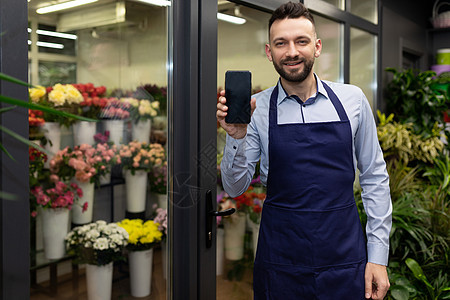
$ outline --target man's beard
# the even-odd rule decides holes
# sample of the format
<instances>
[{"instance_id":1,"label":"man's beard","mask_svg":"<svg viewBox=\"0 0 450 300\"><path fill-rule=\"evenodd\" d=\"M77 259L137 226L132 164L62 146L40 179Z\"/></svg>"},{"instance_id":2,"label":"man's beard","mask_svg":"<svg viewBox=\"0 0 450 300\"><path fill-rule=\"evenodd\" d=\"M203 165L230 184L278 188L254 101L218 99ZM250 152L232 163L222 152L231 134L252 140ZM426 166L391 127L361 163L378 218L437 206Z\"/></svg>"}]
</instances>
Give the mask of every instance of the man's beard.
<instances>
[{"instance_id":1,"label":"man's beard","mask_svg":"<svg viewBox=\"0 0 450 300\"><path fill-rule=\"evenodd\" d=\"M292 82L302 82L307 78L311 71L313 67L314 63L314 58L308 60L304 58L300 59L296 58L292 59L288 59L282 60L279 65L273 59L273 63L274 67L281 77L286 80ZM286 63L292 62L296 62L297 61L301 62L304 64L303 69L300 73L292 73L288 72L283 69L283 64Z\"/></svg>"}]
</instances>

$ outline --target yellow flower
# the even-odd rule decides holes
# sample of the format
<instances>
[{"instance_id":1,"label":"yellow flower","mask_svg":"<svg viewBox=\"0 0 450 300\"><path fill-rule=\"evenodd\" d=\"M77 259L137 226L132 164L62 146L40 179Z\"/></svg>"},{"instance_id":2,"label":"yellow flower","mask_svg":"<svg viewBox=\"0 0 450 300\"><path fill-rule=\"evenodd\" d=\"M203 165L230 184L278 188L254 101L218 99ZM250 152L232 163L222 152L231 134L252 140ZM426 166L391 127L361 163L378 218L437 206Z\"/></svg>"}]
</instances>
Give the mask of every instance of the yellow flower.
<instances>
[{"instance_id":1,"label":"yellow flower","mask_svg":"<svg viewBox=\"0 0 450 300\"><path fill-rule=\"evenodd\" d=\"M80 92L72 85L68 84L67 86L66 84L66 100L68 104L78 104L84 101L84 99Z\"/></svg>"},{"instance_id":2,"label":"yellow flower","mask_svg":"<svg viewBox=\"0 0 450 300\"><path fill-rule=\"evenodd\" d=\"M33 103L37 103L40 99L46 95L46 91L45 87L41 86L37 86L36 88L30 88L29 90L29 94L30 98Z\"/></svg>"},{"instance_id":3,"label":"yellow flower","mask_svg":"<svg viewBox=\"0 0 450 300\"><path fill-rule=\"evenodd\" d=\"M54 89L49 93L48 97L49 101L53 103L56 106L60 106L64 105L65 101L65 92L60 89Z\"/></svg>"}]
</instances>

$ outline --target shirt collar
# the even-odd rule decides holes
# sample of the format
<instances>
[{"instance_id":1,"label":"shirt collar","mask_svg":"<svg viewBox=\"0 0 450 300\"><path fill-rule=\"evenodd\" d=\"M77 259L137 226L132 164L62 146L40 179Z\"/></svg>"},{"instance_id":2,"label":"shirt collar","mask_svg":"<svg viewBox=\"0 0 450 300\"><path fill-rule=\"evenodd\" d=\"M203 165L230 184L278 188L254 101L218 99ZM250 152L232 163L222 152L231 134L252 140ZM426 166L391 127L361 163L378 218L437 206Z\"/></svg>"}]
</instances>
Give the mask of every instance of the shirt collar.
<instances>
[{"instance_id":1,"label":"shirt collar","mask_svg":"<svg viewBox=\"0 0 450 300\"><path fill-rule=\"evenodd\" d=\"M327 99L329 99L326 91L320 78L314 73L315 79L316 77L316 82L317 86L316 87L317 91L316 95L313 96L307 100L305 104L307 105L309 104L313 104L317 98L319 94L323 95ZM287 93L283 87L281 83L281 80L279 78L277 86L278 88L278 93L277 106L281 104L284 100L291 98Z\"/></svg>"}]
</instances>

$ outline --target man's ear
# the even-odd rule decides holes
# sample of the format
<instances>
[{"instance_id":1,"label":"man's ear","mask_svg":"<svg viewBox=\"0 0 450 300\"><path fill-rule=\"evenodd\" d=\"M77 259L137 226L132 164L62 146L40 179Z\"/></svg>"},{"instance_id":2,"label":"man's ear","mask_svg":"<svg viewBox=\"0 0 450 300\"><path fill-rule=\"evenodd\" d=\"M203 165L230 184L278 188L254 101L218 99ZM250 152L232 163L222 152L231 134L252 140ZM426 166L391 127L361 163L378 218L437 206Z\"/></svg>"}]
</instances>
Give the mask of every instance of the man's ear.
<instances>
[{"instance_id":1,"label":"man's ear","mask_svg":"<svg viewBox=\"0 0 450 300\"><path fill-rule=\"evenodd\" d=\"M320 56L322 48L322 44L321 39L316 39L315 48L315 55L314 53L315 58L318 58Z\"/></svg>"},{"instance_id":2,"label":"man's ear","mask_svg":"<svg viewBox=\"0 0 450 300\"><path fill-rule=\"evenodd\" d=\"M270 62L272 62L273 58L272 60L272 56L270 46L271 45L267 44L265 46L265 52L267 57Z\"/></svg>"}]
</instances>

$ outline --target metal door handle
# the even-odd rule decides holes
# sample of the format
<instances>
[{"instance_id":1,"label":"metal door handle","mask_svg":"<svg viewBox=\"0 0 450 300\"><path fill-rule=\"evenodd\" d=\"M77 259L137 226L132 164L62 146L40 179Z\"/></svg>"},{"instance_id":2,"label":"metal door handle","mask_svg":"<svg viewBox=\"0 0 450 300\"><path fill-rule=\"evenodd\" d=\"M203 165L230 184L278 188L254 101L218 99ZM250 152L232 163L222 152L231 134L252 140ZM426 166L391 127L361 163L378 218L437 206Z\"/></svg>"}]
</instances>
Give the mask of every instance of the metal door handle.
<instances>
[{"instance_id":1,"label":"metal door handle","mask_svg":"<svg viewBox=\"0 0 450 300\"><path fill-rule=\"evenodd\" d=\"M234 208L230 208L223 211L214 211L213 209L213 205L212 192L213 191L209 190L206 192L206 196L205 200L206 200L205 206L206 210L205 216L206 214L206 248L211 248L212 244L212 233L213 223L216 222L215 218L221 216L228 216L232 214L236 211Z\"/></svg>"}]
</instances>

